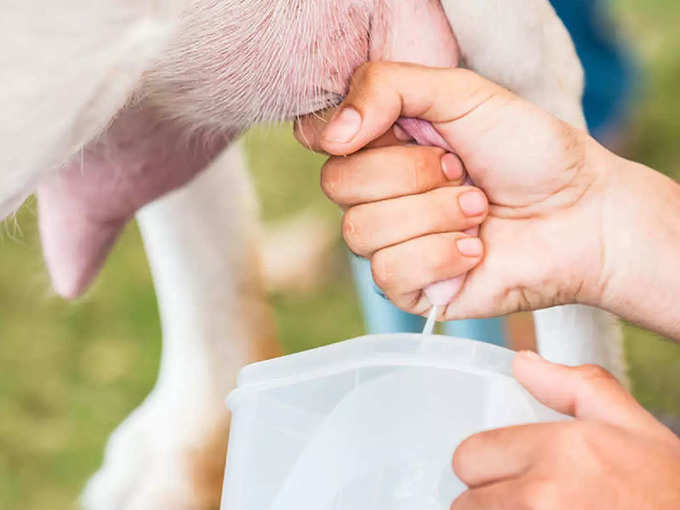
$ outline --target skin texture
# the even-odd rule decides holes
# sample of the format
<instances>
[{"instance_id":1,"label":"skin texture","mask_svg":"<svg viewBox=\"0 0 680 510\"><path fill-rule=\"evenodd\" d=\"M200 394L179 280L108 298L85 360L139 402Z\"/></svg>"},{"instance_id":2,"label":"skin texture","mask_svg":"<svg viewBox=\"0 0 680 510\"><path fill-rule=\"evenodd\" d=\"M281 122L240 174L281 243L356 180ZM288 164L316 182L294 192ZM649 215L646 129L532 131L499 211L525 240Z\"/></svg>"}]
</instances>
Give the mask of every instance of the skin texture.
<instances>
[{"instance_id":1,"label":"skin texture","mask_svg":"<svg viewBox=\"0 0 680 510\"><path fill-rule=\"evenodd\" d=\"M583 192L596 184L595 176L582 172L586 134L570 128L554 117L466 70L443 70L395 64L374 64L363 67L355 76L352 89L344 104L361 112L360 132L347 143L338 142L333 123L318 136L315 146L333 155L323 170L322 185L332 199L344 207L370 202L376 216L386 208L386 199L399 198L398 203L415 200L408 195L457 193L447 189L460 180L451 181L443 171L442 159L445 153L442 149L408 146L364 150L349 158L344 157L391 130L395 120L403 116L428 120L455 151L467 174L485 193L490 205L480 236L487 246L486 257L477 256L473 261L463 259L452 241L461 229L442 230L442 221L460 221L467 216L454 203L447 212L430 206L426 201L409 209L410 214L421 217L420 229L402 230L409 226L396 217L392 242L370 246L374 277L396 306L415 313L425 313L431 305L420 290L432 282L454 277L481 261L458 297L446 310L444 318L453 319L463 316L497 315L518 310L571 302L544 289L556 267L570 267L572 272L547 287L574 282L565 292L574 295L584 280L583 265L569 264L579 253L565 253L558 265L536 269L534 259L511 257L517 248L524 246L533 253L552 252L551 242L558 227L567 233L571 223L584 214L583 207L571 207L577 203L585 207L591 204ZM508 143L517 129L530 130L537 146L546 146L544 150L527 158L522 144ZM351 208L347 213L354 226L346 229L349 246L355 246L359 233L374 232L374 224L360 221ZM349 176L373 167L376 174L380 172L378 162L384 157L393 162L378 176L358 187ZM415 265L406 263L416 253L427 254L422 263ZM449 174L460 171L449 155L446 159ZM564 143L563 132L573 136ZM513 122L496 122L499 116ZM545 220L546 213L553 214L550 222ZM455 212L456 219L443 220ZM508 274L509 261L515 268ZM471 217L479 223L485 217ZM313 125L304 130L315 133ZM598 238L591 241L597 247Z\"/></svg>"},{"instance_id":2,"label":"skin texture","mask_svg":"<svg viewBox=\"0 0 680 510\"><path fill-rule=\"evenodd\" d=\"M322 187L328 196L346 210L343 233L350 248L371 259L375 279L391 300L406 311L423 314L431 307L421 289L433 282L457 276L475 266L461 292L445 311L446 319L496 315L569 303L596 305L679 339L678 316L672 310L673 297L680 289L680 279L657 268L670 267L680 232L674 219L680 214L680 188L660 174L611 154L581 130L575 128L470 71L433 69L403 64L374 63L359 69L343 107L357 111L352 129L334 124L343 120L340 112L328 126L311 117L301 121L313 147L333 155L323 168ZM455 152L455 157L438 148L403 145L404 133L392 126L403 115L429 121ZM479 236L484 245L484 255L466 256L455 243L465 229L483 222ZM486 209L480 196L478 210L465 214L460 197L472 189L461 186L461 164L489 203ZM634 241L654 232L644 244ZM650 284L655 290L653 297L647 294Z\"/></svg>"},{"instance_id":3,"label":"skin texture","mask_svg":"<svg viewBox=\"0 0 680 510\"><path fill-rule=\"evenodd\" d=\"M451 505L451 510L482 510L547 509L551 510L615 508L619 510L671 510L680 506L680 486L676 483L680 472L680 440L669 430L654 419L609 373L597 366L568 367L547 362L533 353L525 352L517 355L514 364L514 374L518 381L541 402L562 413L575 417L575 421L518 426L479 433L462 442L453 456L453 470L470 488Z\"/></svg>"}]
</instances>

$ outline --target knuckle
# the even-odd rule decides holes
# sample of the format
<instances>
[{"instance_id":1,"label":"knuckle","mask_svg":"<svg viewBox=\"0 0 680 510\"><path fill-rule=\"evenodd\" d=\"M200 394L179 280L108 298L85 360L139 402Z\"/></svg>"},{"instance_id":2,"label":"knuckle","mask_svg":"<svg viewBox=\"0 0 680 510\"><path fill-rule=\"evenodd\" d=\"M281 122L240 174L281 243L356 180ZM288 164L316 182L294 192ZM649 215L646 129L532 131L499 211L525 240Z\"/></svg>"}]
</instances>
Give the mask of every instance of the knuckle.
<instances>
[{"instance_id":1,"label":"knuckle","mask_svg":"<svg viewBox=\"0 0 680 510\"><path fill-rule=\"evenodd\" d=\"M601 366L592 364L584 365L577 368L577 372L582 381L589 386L600 386L604 384L610 384L617 381L613 375Z\"/></svg>"},{"instance_id":2,"label":"knuckle","mask_svg":"<svg viewBox=\"0 0 680 510\"><path fill-rule=\"evenodd\" d=\"M479 75L473 71L463 67L459 67L452 70L452 74L454 74L460 79L468 80L472 80L479 81Z\"/></svg>"},{"instance_id":3,"label":"knuckle","mask_svg":"<svg viewBox=\"0 0 680 510\"><path fill-rule=\"evenodd\" d=\"M344 181L342 167L338 163L337 158L330 158L322 167L320 182L321 188L324 194L332 201L338 204L342 203L342 199L346 192L343 185Z\"/></svg>"},{"instance_id":4,"label":"knuckle","mask_svg":"<svg viewBox=\"0 0 680 510\"><path fill-rule=\"evenodd\" d=\"M563 452L567 451L571 451L583 442L583 428L580 422L567 422L569 423L560 424L555 430L550 443L552 450L556 450L555 454L558 455Z\"/></svg>"},{"instance_id":5,"label":"knuckle","mask_svg":"<svg viewBox=\"0 0 680 510\"><path fill-rule=\"evenodd\" d=\"M385 66L384 62L378 61L369 61L362 64L359 68L358 74L365 79L372 79L381 75Z\"/></svg>"},{"instance_id":6,"label":"knuckle","mask_svg":"<svg viewBox=\"0 0 680 510\"><path fill-rule=\"evenodd\" d=\"M379 86L385 74L385 70L388 68L389 64L385 62L377 61L370 61L364 63L358 67L353 76L352 80L352 85L356 85L360 83L362 87L370 89Z\"/></svg>"},{"instance_id":7,"label":"knuckle","mask_svg":"<svg viewBox=\"0 0 680 510\"><path fill-rule=\"evenodd\" d=\"M370 72L370 69L378 62L372 61L364 62L357 67L354 73L355 80L360 80L366 76L366 74Z\"/></svg>"},{"instance_id":8,"label":"knuckle","mask_svg":"<svg viewBox=\"0 0 680 510\"><path fill-rule=\"evenodd\" d=\"M454 242L448 242L443 244L437 249L433 249L427 254L424 268L428 273L428 279L432 281L437 281L443 278L443 274L452 277L451 270L458 265L460 257L459 253Z\"/></svg>"},{"instance_id":9,"label":"knuckle","mask_svg":"<svg viewBox=\"0 0 680 510\"><path fill-rule=\"evenodd\" d=\"M554 466L573 464L586 467L590 473L599 473L602 465L598 446L603 442L603 437L607 437L608 432L593 422L574 421L561 425L551 433L550 441L545 445L543 459ZM554 508L546 505L540 508Z\"/></svg>"},{"instance_id":10,"label":"knuckle","mask_svg":"<svg viewBox=\"0 0 680 510\"><path fill-rule=\"evenodd\" d=\"M380 288L384 290L390 286L392 276L389 268L389 264L388 256L385 255L385 251L378 251L373 256L371 260L371 270L374 283Z\"/></svg>"},{"instance_id":11,"label":"knuckle","mask_svg":"<svg viewBox=\"0 0 680 510\"><path fill-rule=\"evenodd\" d=\"M569 457L577 457L582 462L595 456L591 439L598 436L601 432L593 434L593 430L588 422L573 421L575 422L566 423L558 429L557 436L552 443L553 452L552 453L555 458L560 458L565 459Z\"/></svg>"},{"instance_id":12,"label":"knuckle","mask_svg":"<svg viewBox=\"0 0 680 510\"><path fill-rule=\"evenodd\" d=\"M448 269L449 265L447 262L451 258L444 256L442 253L442 256L432 261L432 262L427 268L427 280L430 282L437 282L443 279L441 275Z\"/></svg>"},{"instance_id":13,"label":"knuckle","mask_svg":"<svg viewBox=\"0 0 680 510\"><path fill-rule=\"evenodd\" d=\"M426 191L432 188L436 185L436 180L433 176L438 175L441 171L441 164L440 159L444 152L442 149L416 146L407 146L400 149L405 151L405 157L409 163L407 169L411 186L414 191L421 192Z\"/></svg>"},{"instance_id":14,"label":"knuckle","mask_svg":"<svg viewBox=\"0 0 680 510\"><path fill-rule=\"evenodd\" d=\"M419 183L423 176L427 174L433 163L432 152L426 148L415 146L417 147L408 147L404 148L411 153L411 164L410 169L414 176L416 183Z\"/></svg>"},{"instance_id":15,"label":"knuckle","mask_svg":"<svg viewBox=\"0 0 680 510\"><path fill-rule=\"evenodd\" d=\"M347 245L351 251L357 254L361 254L361 242L360 231L358 227L359 223L359 217L360 213L357 212L357 208L350 208L343 215L341 226L342 235Z\"/></svg>"},{"instance_id":16,"label":"knuckle","mask_svg":"<svg viewBox=\"0 0 680 510\"><path fill-rule=\"evenodd\" d=\"M603 379L607 380L612 379L611 375L607 370L602 367L598 365L592 364L586 364L588 365L583 365L578 368L579 372L583 378L588 379L592 379L599 380Z\"/></svg>"},{"instance_id":17,"label":"knuckle","mask_svg":"<svg viewBox=\"0 0 680 510\"><path fill-rule=\"evenodd\" d=\"M427 173L430 162L426 152L421 150L413 150L410 159L411 163L408 168L410 174L410 180L414 190L420 190L422 186L423 178Z\"/></svg>"},{"instance_id":18,"label":"knuckle","mask_svg":"<svg viewBox=\"0 0 680 510\"><path fill-rule=\"evenodd\" d=\"M373 68L376 62L370 62L370 61L361 64L355 71L351 79L351 88L359 84L370 82L372 78Z\"/></svg>"},{"instance_id":19,"label":"knuckle","mask_svg":"<svg viewBox=\"0 0 680 510\"><path fill-rule=\"evenodd\" d=\"M444 187L439 189L435 190L434 200L430 201L429 205L433 208L433 212L438 213L434 216L448 228L453 229L457 227L461 227L461 223L467 225L468 219L462 214L459 199L461 195L475 188Z\"/></svg>"}]
</instances>

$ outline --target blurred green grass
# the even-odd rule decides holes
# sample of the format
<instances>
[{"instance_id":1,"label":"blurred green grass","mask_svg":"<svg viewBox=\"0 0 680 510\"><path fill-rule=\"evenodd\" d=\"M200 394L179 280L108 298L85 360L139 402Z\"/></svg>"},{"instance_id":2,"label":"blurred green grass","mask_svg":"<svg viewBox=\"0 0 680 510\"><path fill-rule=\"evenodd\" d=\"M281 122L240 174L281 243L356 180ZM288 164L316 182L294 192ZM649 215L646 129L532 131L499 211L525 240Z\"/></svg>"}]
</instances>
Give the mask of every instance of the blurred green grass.
<instances>
[{"instance_id":1,"label":"blurred green grass","mask_svg":"<svg viewBox=\"0 0 680 510\"><path fill-rule=\"evenodd\" d=\"M35 227L35 204L27 204L14 222L7 223L0 239L0 510L63 510L73 508L83 483L99 464L107 436L124 417L141 402L154 383L160 352L160 330L153 290L138 231L133 224L126 230L92 291L76 303L65 303L51 295L42 262ZM632 123L627 155L680 177L680 64L677 53L680 49L680 3L673 0L619 0L613 4L643 63L640 99ZM277 219L308 207L337 220L338 214L317 189L321 159L298 148L286 128L257 129L245 139L257 188L262 198L264 219ZM359 335L362 326L346 263L320 289L309 295L272 295L280 337L289 352ZM636 395L648 408L665 415L680 415L680 346L628 324L625 329L630 370Z\"/></svg>"}]
</instances>

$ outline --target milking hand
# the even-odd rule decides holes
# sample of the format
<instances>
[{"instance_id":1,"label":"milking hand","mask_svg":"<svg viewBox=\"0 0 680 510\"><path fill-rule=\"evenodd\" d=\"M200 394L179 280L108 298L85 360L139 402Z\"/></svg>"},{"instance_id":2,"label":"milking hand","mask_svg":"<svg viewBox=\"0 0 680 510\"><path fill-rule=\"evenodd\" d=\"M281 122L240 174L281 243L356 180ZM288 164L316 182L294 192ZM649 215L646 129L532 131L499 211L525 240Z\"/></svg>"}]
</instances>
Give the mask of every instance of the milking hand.
<instances>
[{"instance_id":1,"label":"milking hand","mask_svg":"<svg viewBox=\"0 0 680 510\"><path fill-rule=\"evenodd\" d=\"M442 308L448 305L455 297L459 292L465 281L466 273L455 278L434 283L425 288L424 291L428 299L433 306L429 314L427 322L422 334L432 334L436 320ZM427 146L436 146L454 154L454 151L429 122L418 119L410 118L402 118L396 123L405 131L420 145ZM478 235L478 228L476 227L467 233ZM471 180L468 178L467 183L472 184Z\"/></svg>"}]
</instances>

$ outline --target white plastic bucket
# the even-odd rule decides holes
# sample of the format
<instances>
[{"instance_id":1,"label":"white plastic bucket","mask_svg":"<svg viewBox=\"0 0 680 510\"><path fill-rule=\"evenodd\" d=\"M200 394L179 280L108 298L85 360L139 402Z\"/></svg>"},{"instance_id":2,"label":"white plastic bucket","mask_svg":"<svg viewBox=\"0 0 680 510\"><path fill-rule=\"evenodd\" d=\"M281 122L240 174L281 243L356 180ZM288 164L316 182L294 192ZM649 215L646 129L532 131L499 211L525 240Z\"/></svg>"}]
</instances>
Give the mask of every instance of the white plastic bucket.
<instances>
[{"instance_id":1,"label":"white plastic bucket","mask_svg":"<svg viewBox=\"0 0 680 510\"><path fill-rule=\"evenodd\" d=\"M238 388L228 398L232 419L222 510L446 510L465 487L453 474L450 460L457 445L469 435L483 430L530 422L559 420L565 418L535 401L511 376L512 351L484 343L450 337L395 334L364 337L249 366L240 372Z\"/></svg>"}]
</instances>

